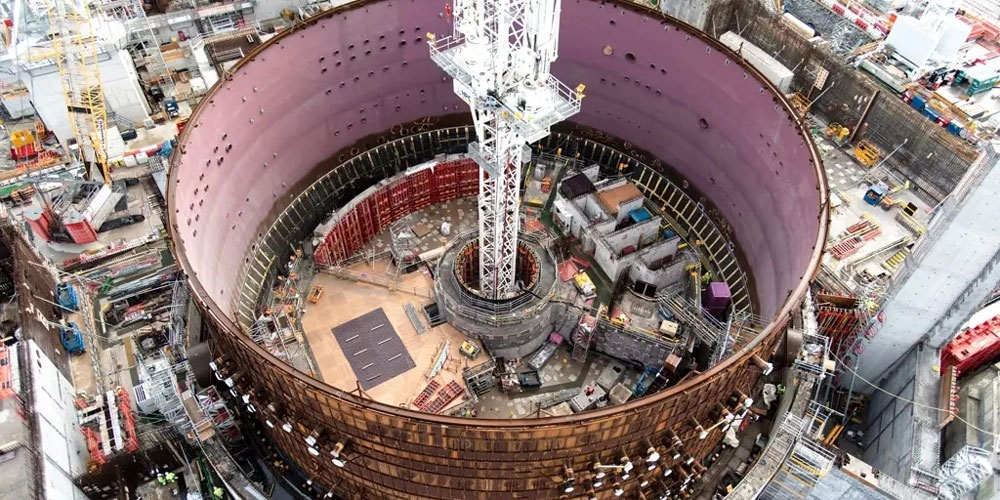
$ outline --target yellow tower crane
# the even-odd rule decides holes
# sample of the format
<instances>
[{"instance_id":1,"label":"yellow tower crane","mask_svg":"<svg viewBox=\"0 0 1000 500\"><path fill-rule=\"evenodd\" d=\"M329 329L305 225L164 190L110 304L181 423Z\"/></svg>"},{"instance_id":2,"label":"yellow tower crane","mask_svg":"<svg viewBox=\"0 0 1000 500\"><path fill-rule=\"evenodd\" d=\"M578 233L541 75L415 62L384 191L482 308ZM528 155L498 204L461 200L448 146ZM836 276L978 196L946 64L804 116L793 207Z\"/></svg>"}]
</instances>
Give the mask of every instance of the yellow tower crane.
<instances>
[{"instance_id":1,"label":"yellow tower crane","mask_svg":"<svg viewBox=\"0 0 1000 500\"><path fill-rule=\"evenodd\" d=\"M105 143L107 121L105 99L101 83L98 58L99 44L95 33L88 0L45 0L52 39L53 49L73 133L79 148L81 160L88 161L99 170L104 182L110 184L110 175ZM97 177L97 173L91 169L91 178Z\"/></svg>"}]
</instances>

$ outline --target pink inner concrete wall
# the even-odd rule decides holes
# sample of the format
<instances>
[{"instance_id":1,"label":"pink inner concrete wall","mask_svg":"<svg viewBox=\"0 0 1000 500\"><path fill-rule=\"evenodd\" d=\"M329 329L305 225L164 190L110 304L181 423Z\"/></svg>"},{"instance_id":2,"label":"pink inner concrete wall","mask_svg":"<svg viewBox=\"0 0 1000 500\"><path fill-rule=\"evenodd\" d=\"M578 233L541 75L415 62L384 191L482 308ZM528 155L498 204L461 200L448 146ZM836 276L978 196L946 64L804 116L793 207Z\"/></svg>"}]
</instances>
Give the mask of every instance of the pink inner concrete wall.
<instances>
[{"instance_id":1,"label":"pink inner concrete wall","mask_svg":"<svg viewBox=\"0 0 1000 500\"><path fill-rule=\"evenodd\" d=\"M171 173L169 198L175 241L202 300L211 301L232 318L234 286L248 250L272 208L287 204L295 194L291 188L322 160L359 139L421 117L465 110L464 104L453 95L451 82L429 59L424 35L429 31L443 35L450 31L440 2L395 0L369 4L322 19L281 39L238 68L232 78L220 82L188 126ZM563 2L561 55L552 72L572 87L581 82L587 85L583 109L574 121L606 131L656 155L679 172L718 206L735 230L737 240L753 270L762 316L774 315L807 271L820 230L822 171L811 162L811 150L785 108L756 76L700 38L642 14L589 0ZM602 55L605 45L614 49L611 56Z\"/></svg>"}]
</instances>

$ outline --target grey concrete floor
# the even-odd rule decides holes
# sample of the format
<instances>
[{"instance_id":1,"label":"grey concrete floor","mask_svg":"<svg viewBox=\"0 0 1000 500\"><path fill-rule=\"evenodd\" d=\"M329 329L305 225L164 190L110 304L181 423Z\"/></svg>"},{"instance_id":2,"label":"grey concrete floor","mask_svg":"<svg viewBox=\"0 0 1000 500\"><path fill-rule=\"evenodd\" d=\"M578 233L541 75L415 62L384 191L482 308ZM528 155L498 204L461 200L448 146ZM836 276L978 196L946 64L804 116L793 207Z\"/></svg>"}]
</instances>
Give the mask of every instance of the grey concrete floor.
<instances>
[{"instance_id":1,"label":"grey concrete floor","mask_svg":"<svg viewBox=\"0 0 1000 500\"><path fill-rule=\"evenodd\" d=\"M414 239L412 249L418 253L423 253L447 244L454 235L477 229L478 221L477 198L473 196L449 201L431 206L405 216L395 224L399 227L406 227L422 234ZM373 238L360 252L364 254L377 254L390 251L391 247L391 235L389 230L385 230ZM443 222L449 222L451 226L449 236L444 236L440 230Z\"/></svg>"},{"instance_id":2,"label":"grey concrete floor","mask_svg":"<svg viewBox=\"0 0 1000 500\"><path fill-rule=\"evenodd\" d=\"M897 252L899 248L889 248L889 246L907 236L912 244L918 238L894 218L901 209L894 207L890 210L869 205L863 198L874 180L885 177L884 172L867 170L856 161L848 148L838 148L824 137L815 137L827 175L832 204L829 242L836 242L842 238L847 228L867 218L878 224L882 233L863 243L855 253L841 260L835 259L829 251L824 255L824 265L835 270L852 269L851 273L865 272L873 276L890 273L882 264ZM923 224L927 224L930 208L911 191L903 190L889 195L892 199L915 204L918 208L913 218Z\"/></svg>"}]
</instances>

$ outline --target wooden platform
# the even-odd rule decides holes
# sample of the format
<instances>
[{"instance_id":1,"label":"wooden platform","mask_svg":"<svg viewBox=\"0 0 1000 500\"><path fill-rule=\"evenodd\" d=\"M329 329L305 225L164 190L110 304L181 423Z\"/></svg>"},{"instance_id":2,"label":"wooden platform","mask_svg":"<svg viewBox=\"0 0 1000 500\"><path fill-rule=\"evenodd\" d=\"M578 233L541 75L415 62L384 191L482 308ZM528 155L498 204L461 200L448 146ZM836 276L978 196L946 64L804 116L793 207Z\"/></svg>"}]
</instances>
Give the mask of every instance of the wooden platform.
<instances>
[{"instance_id":1,"label":"wooden platform","mask_svg":"<svg viewBox=\"0 0 1000 500\"><path fill-rule=\"evenodd\" d=\"M468 362L457 350L466 337L448 324L438 326L418 335L403 306L407 303L417 304L420 311L426 299L402 292L392 292L380 287L342 279L323 273L316 275L311 284L324 286L326 293L318 304L309 306L303 317L303 329L315 358L318 370L317 378L342 390L351 391L357 388L357 379L343 351L330 331L335 327L378 307L382 307L389 322L417 366L365 392L368 396L381 402L395 406L411 404L430 381L425 376L429 371L446 339L452 339L449 357L453 360L460 360L458 365L449 362L434 379L441 388L453 380L462 383L461 371ZM421 272L400 276L400 287L419 287L427 289L432 288L432 279ZM387 261L379 261L373 265L366 263L356 265L351 270L385 277L387 269L392 272ZM458 403L460 399L450 403L444 410Z\"/></svg>"}]
</instances>

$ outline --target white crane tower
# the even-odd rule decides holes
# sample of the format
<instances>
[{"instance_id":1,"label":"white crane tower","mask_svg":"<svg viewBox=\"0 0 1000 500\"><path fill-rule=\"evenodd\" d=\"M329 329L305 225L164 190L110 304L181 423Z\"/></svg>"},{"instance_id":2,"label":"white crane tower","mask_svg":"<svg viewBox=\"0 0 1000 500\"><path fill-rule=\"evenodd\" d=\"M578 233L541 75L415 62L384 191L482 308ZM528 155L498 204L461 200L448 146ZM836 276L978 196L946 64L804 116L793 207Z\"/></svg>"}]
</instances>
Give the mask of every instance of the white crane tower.
<instances>
[{"instance_id":1,"label":"white crane tower","mask_svg":"<svg viewBox=\"0 0 1000 500\"><path fill-rule=\"evenodd\" d=\"M431 59L453 78L455 93L470 106L478 140L469 145L469 154L480 166L479 219L479 272L480 294L487 299L500 300L517 293L515 280L522 162L531 153L527 145L548 136L551 126L577 113L583 96L583 84L572 90L549 74L550 64L557 59L559 31L560 0L456 0L454 10L454 34L437 40L432 34L428 34Z\"/></svg>"}]
</instances>

